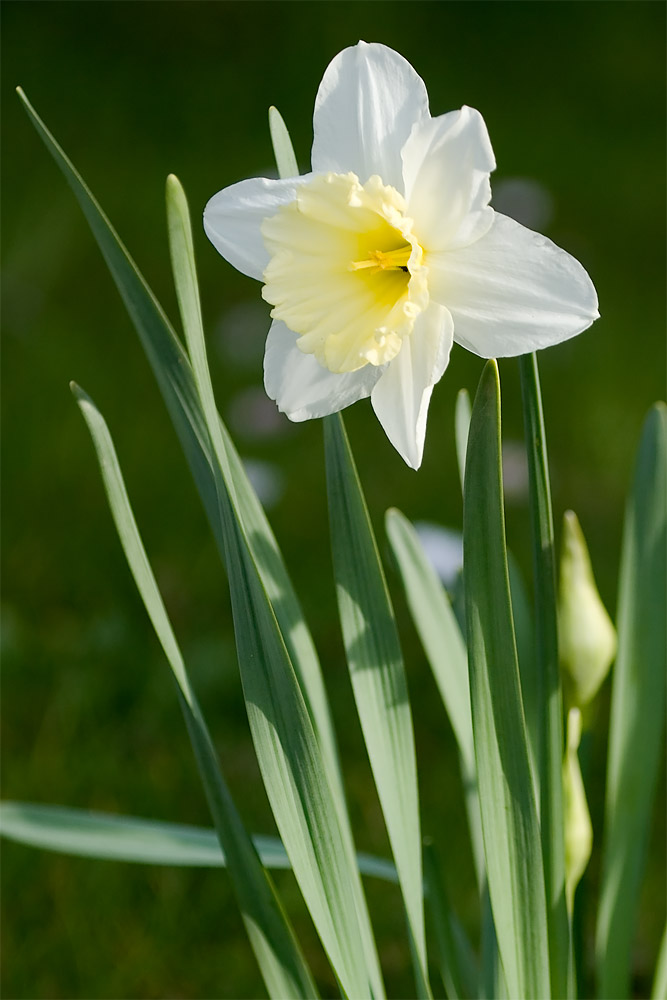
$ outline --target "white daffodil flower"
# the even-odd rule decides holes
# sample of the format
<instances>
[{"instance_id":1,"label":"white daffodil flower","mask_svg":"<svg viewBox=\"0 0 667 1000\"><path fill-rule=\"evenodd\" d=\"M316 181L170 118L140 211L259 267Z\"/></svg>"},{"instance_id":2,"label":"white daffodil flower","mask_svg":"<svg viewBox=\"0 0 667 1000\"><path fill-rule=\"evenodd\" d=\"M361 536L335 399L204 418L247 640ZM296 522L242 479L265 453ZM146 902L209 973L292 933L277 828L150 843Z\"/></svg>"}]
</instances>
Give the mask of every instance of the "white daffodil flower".
<instances>
[{"instance_id":1,"label":"white daffodil flower","mask_svg":"<svg viewBox=\"0 0 667 1000\"><path fill-rule=\"evenodd\" d=\"M203 215L206 233L219 252L240 271L263 282L262 295L273 307L264 360L265 390L291 420L300 421L333 413L370 394L375 413L393 445L412 469L421 465L430 395L447 366L453 340L483 358L514 356L556 344L583 331L598 317L596 292L587 273L575 259L548 240L491 209L490 174L496 163L481 113L467 106L432 119L424 82L405 59L385 45L360 43L339 53L327 68L315 101L311 174L285 179L249 179L226 188L210 200Z\"/></svg>"}]
</instances>

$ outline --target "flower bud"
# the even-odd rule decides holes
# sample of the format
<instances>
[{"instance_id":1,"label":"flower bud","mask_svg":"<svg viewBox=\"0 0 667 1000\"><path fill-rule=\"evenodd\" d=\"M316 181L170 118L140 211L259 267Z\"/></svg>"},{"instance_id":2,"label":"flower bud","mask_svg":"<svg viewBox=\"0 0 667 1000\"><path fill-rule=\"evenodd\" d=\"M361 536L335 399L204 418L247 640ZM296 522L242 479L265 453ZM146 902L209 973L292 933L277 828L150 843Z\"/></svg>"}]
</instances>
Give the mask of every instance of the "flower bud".
<instances>
[{"instance_id":1,"label":"flower bud","mask_svg":"<svg viewBox=\"0 0 667 1000\"><path fill-rule=\"evenodd\" d=\"M573 511L567 511L564 516L560 572L560 583L558 609L560 666L564 674L567 703L582 708L592 700L606 676L616 653L616 631L597 591L586 543L577 518Z\"/></svg>"},{"instance_id":2,"label":"flower bud","mask_svg":"<svg viewBox=\"0 0 667 1000\"><path fill-rule=\"evenodd\" d=\"M593 832L577 753L581 736L581 714L578 708L570 708L567 719L567 731L566 752L563 764L564 819L565 825L565 871L566 895L568 910L572 914L574 895L577 886L590 859L592 848Z\"/></svg>"}]
</instances>

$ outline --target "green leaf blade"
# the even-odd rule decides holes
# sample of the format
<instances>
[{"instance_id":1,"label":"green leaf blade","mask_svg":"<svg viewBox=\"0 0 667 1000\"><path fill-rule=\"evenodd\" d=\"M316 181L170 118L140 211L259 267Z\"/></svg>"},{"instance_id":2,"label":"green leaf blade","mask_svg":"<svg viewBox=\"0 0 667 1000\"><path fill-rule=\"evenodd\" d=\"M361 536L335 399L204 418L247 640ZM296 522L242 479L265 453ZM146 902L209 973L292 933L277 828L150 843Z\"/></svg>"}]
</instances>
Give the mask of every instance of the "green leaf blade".
<instances>
[{"instance_id":1,"label":"green leaf blade","mask_svg":"<svg viewBox=\"0 0 667 1000\"><path fill-rule=\"evenodd\" d=\"M536 712L539 807L547 905L547 920L552 994L556 997L566 996L568 991L569 933L565 887L565 853L562 766L565 749L563 730L563 704L559 668L554 535L546 438L536 353L519 357L529 478L535 602L535 626L537 659Z\"/></svg>"},{"instance_id":2,"label":"green leaf blade","mask_svg":"<svg viewBox=\"0 0 667 1000\"><path fill-rule=\"evenodd\" d=\"M500 387L496 362L489 362L484 369L473 408L468 444L464 496L464 573L472 715L488 881L500 953L510 997L520 998L550 996L545 897L540 835L529 763L510 598L504 526L500 448Z\"/></svg>"},{"instance_id":3,"label":"green leaf blade","mask_svg":"<svg viewBox=\"0 0 667 1000\"><path fill-rule=\"evenodd\" d=\"M73 191L102 253L146 353L190 467L220 553L224 556L224 546L213 467L216 461L188 358L162 309L123 244L82 178L37 114L20 88L18 94L32 123ZM298 671L314 724L343 797L335 739L318 658L278 545L225 426L219 422L225 453L223 471L228 487L238 498L238 507L243 513L247 531L264 583L271 598L294 665ZM188 301L188 329L197 322L192 301ZM192 287L196 280L192 264L184 260Z\"/></svg>"},{"instance_id":4,"label":"green leaf blade","mask_svg":"<svg viewBox=\"0 0 667 1000\"><path fill-rule=\"evenodd\" d=\"M0 807L0 833L5 837L27 845L76 856L143 864L197 867L225 867L226 859L215 830L180 824L175 824L57 806L18 802L1 802ZM271 845L256 837L253 839L264 864L269 859L268 867L289 867L288 859L278 840L272 852Z\"/></svg>"},{"instance_id":5,"label":"green leaf blade","mask_svg":"<svg viewBox=\"0 0 667 1000\"><path fill-rule=\"evenodd\" d=\"M146 554L129 501L113 444L106 423L90 398L74 383L72 389L92 437L111 511L127 561L140 594L178 685L181 704L211 811L230 872L248 934L271 997L292 996L313 997L318 995L311 975L270 881L257 856L255 848L245 829L219 768L212 741L188 679L184 663Z\"/></svg>"},{"instance_id":6,"label":"green leaf blade","mask_svg":"<svg viewBox=\"0 0 667 1000\"><path fill-rule=\"evenodd\" d=\"M0 805L0 835L21 844L74 856L129 863L183 867L227 867L227 860L215 829L38 803L3 801ZM292 869L283 844L277 837L256 834L251 837L264 868L277 870ZM397 876L394 864L383 858L361 852L357 856L359 868L364 875L397 884Z\"/></svg>"},{"instance_id":7,"label":"green leaf blade","mask_svg":"<svg viewBox=\"0 0 667 1000\"><path fill-rule=\"evenodd\" d=\"M341 626L357 709L397 868L417 960L417 987L420 996L431 996L427 975L423 899L420 824L414 739L404 666L391 603L364 497L341 417L336 414L324 420L325 451L332 549Z\"/></svg>"},{"instance_id":8,"label":"green leaf blade","mask_svg":"<svg viewBox=\"0 0 667 1000\"><path fill-rule=\"evenodd\" d=\"M348 996L371 997L373 992L365 966L363 932L359 925L351 860L312 725L288 655L267 598L239 533L229 544L228 561L232 582L231 593L238 655L247 710L259 765L277 826L313 920L341 984Z\"/></svg>"},{"instance_id":9,"label":"green leaf blade","mask_svg":"<svg viewBox=\"0 0 667 1000\"><path fill-rule=\"evenodd\" d=\"M618 653L613 675L604 829L603 869L596 942L599 997L626 996L629 990L631 948L634 936L637 901L646 857L647 841L665 724L665 688L667 645L665 609L667 602L667 406L656 403L645 420L636 462L634 480L627 504L621 561L617 623Z\"/></svg>"},{"instance_id":10,"label":"green leaf blade","mask_svg":"<svg viewBox=\"0 0 667 1000\"><path fill-rule=\"evenodd\" d=\"M398 510L392 509L386 513L386 530L405 590L409 608L443 701L458 746L468 821L472 837L473 855L480 889L485 879L483 849L471 715L467 654L462 636L448 597L425 552L418 535L410 521Z\"/></svg>"}]
</instances>

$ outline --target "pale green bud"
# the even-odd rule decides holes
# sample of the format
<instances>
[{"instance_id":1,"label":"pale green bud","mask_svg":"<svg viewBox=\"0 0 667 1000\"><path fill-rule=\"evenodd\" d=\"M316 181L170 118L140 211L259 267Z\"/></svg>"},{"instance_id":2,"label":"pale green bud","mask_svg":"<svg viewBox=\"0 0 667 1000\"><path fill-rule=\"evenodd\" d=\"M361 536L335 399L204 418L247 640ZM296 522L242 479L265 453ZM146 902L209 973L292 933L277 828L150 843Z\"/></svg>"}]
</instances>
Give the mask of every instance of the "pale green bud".
<instances>
[{"instance_id":1,"label":"pale green bud","mask_svg":"<svg viewBox=\"0 0 667 1000\"><path fill-rule=\"evenodd\" d=\"M572 913L574 894L577 886L590 859L592 849L593 833L579 762L578 751L581 735L581 714L578 708L571 708L568 714L567 723L566 750L563 768L564 819L565 823L565 867L566 899L569 912Z\"/></svg>"},{"instance_id":2,"label":"pale green bud","mask_svg":"<svg viewBox=\"0 0 667 1000\"><path fill-rule=\"evenodd\" d=\"M615 656L617 643L615 629L598 593L585 540L576 515L571 510L564 514L560 572L560 583L558 608L560 665L565 677L566 696L569 704L581 707L589 703L598 691L607 674Z\"/></svg>"}]
</instances>

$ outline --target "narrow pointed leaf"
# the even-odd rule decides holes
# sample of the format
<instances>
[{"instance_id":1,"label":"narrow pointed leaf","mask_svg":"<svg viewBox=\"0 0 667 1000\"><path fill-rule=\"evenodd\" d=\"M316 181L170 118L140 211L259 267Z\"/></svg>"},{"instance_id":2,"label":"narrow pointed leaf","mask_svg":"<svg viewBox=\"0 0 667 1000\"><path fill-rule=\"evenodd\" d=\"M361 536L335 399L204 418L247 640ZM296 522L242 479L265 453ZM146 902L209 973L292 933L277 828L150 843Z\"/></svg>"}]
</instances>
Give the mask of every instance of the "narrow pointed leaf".
<instances>
[{"instance_id":1,"label":"narrow pointed leaf","mask_svg":"<svg viewBox=\"0 0 667 1000\"><path fill-rule=\"evenodd\" d=\"M471 409L470 396L466 389L461 389L457 395L455 411L455 432L457 460L462 492L464 487L465 473L465 461L469 428L471 416Z\"/></svg>"},{"instance_id":2,"label":"narrow pointed leaf","mask_svg":"<svg viewBox=\"0 0 667 1000\"><path fill-rule=\"evenodd\" d=\"M604 827L602 884L597 931L598 996L629 996L631 951L635 933L637 902L646 859L647 843L665 725L665 712L667 572L667 407L660 402L651 409L645 421L636 462L634 480L626 508L617 615L618 653L613 675Z\"/></svg>"},{"instance_id":3,"label":"narrow pointed leaf","mask_svg":"<svg viewBox=\"0 0 667 1000\"><path fill-rule=\"evenodd\" d=\"M357 709L398 873L417 962L416 972L418 996L430 996L427 973L423 902L420 824L413 728L403 661L391 603L364 497L341 417L335 414L324 421L327 485L334 571L342 631Z\"/></svg>"},{"instance_id":4,"label":"narrow pointed leaf","mask_svg":"<svg viewBox=\"0 0 667 1000\"><path fill-rule=\"evenodd\" d=\"M386 514L386 531L403 582L410 611L438 687L457 742L468 818L473 844L473 856L480 887L484 880L484 860L474 751L466 648L448 597L425 552L416 530L400 511L393 509Z\"/></svg>"},{"instance_id":5,"label":"narrow pointed leaf","mask_svg":"<svg viewBox=\"0 0 667 1000\"><path fill-rule=\"evenodd\" d=\"M111 511L126 558L140 594L178 685L181 704L211 811L234 885L249 936L271 997L316 996L317 992L292 930L283 912L272 885L258 858L255 848L245 829L220 771L212 742L187 676L185 666L142 543L107 426L91 399L78 386L72 385L73 392L88 426L96 451Z\"/></svg>"},{"instance_id":6,"label":"narrow pointed leaf","mask_svg":"<svg viewBox=\"0 0 667 1000\"><path fill-rule=\"evenodd\" d=\"M227 860L215 830L200 827L44 804L6 801L0 803L0 835L19 843L75 856L134 863L183 867L227 867ZM251 838L262 863L266 869L291 869L291 864L281 841L275 837L256 834ZM361 873L396 885L398 879L392 861L359 852L357 859Z\"/></svg>"},{"instance_id":7,"label":"narrow pointed leaf","mask_svg":"<svg viewBox=\"0 0 667 1000\"><path fill-rule=\"evenodd\" d=\"M168 178L167 201L171 253L178 297L196 386L216 460L213 469L227 565L241 679L256 753L271 807L294 872L327 954L346 993L352 996L377 995L382 988L378 962L367 965L371 935L360 900L363 893L352 845L344 824L330 767L320 744L274 612L245 533L233 484L230 490L224 472L227 461L208 366L200 312L188 208L183 190L175 177Z\"/></svg>"},{"instance_id":8,"label":"narrow pointed leaf","mask_svg":"<svg viewBox=\"0 0 667 1000\"><path fill-rule=\"evenodd\" d=\"M43 804L18 802L1 802L0 807L0 833L6 838L25 844L70 855L143 864L189 867L226 867L226 858L215 830L199 827ZM268 868L289 868L289 861L279 839L254 835L252 839L263 865Z\"/></svg>"},{"instance_id":9,"label":"narrow pointed leaf","mask_svg":"<svg viewBox=\"0 0 667 1000\"><path fill-rule=\"evenodd\" d=\"M299 170L288 130L282 117L273 105L269 110L269 123L271 138L280 178L298 177Z\"/></svg>"},{"instance_id":10,"label":"narrow pointed leaf","mask_svg":"<svg viewBox=\"0 0 667 1000\"><path fill-rule=\"evenodd\" d=\"M488 362L482 375L473 408L468 442L464 496L464 574L472 716L489 890L501 958L511 998L546 997L550 995L544 883L539 826L528 757L527 737L519 684L519 676L510 597L505 539L500 438L500 387L496 362Z\"/></svg>"},{"instance_id":11,"label":"narrow pointed leaf","mask_svg":"<svg viewBox=\"0 0 667 1000\"><path fill-rule=\"evenodd\" d=\"M137 332L159 386L193 476L220 552L224 559L224 545L213 466L216 462L188 358L164 312L110 223L81 177L33 108L20 88L18 94L31 121L73 191L88 222ZM322 748L343 800L335 738L318 658L282 556L262 508L224 425L219 422L226 459L223 468L227 486L237 497L237 509L243 516L247 537L267 591L271 599Z\"/></svg>"}]
</instances>

